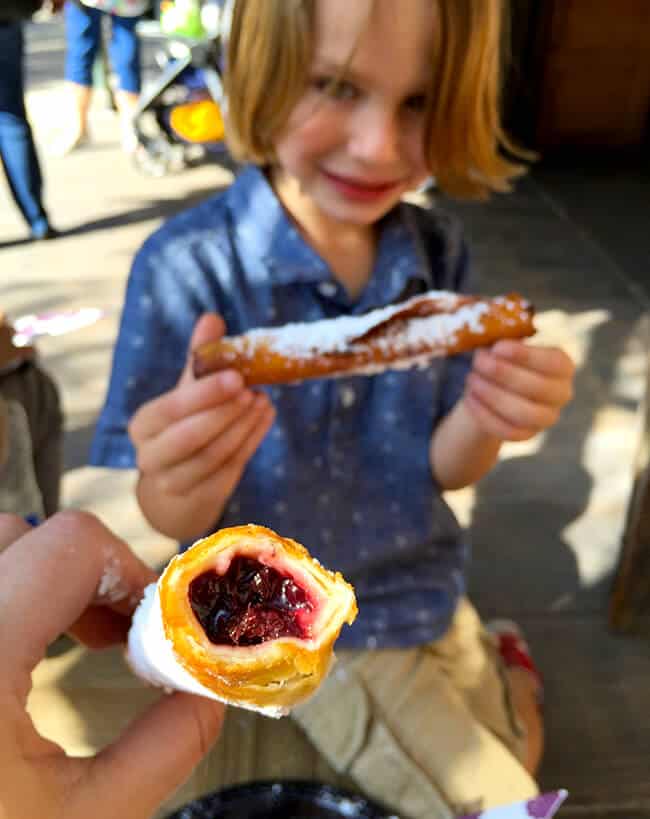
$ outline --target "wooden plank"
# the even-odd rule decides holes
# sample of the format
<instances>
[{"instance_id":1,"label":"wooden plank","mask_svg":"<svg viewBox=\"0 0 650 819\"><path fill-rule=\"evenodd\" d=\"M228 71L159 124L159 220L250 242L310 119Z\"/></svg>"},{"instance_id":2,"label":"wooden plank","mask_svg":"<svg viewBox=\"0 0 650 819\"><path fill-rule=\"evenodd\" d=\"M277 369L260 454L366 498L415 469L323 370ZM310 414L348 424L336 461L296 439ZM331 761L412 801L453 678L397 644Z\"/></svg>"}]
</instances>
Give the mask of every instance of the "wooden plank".
<instances>
[{"instance_id":1,"label":"wooden plank","mask_svg":"<svg viewBox=\"0 0 650 819\"><path fill-rule=\"evenodd\" d=\"M537 124L537 140L540 148L566 146L621 147L638 147L644 142L650 111L650 16L646 0L621 0L615 4L608 0L556 0L549 6L546 25L540 28L543 79L540 88Z\"/></svg>"},{"instance_id":2,"label":"wooden plank","mask_svg":"<svg viewBox=\"0 0 650 819\"><path fill-rule=\"evenodd\" d=\"M549 55L539 121L539 138L545 146L564 144L616 147L637 146L642 141L650 108L650 62L641 64L638 53L595 49L589 52L566 51Z\"/></svg>"},{"instance_id":3,"label":"wooden plank","mask_svg":"<svg viewBox=\"0 0 650 819\"><path fill-rule=\"evenodd\" d=\"M550 45L551 48L579 48L596 49L605 47L614 51L632 49L647 48L650 14L647 0L617 0L616 4L609 0L555 0Z\"/></svg>"},{"instance_id":4,"label":"wooden plank","mask_svg":"<svg viewBox=\"0 0 650 819\"><path fill-rule=\"evenodd\" d=\"M650 633L650 355L646 379L646 394L643 409L643 428L636 463L636 474L627 513L620 560L610 602L610 624L616 631Z\"/></svg>"}]
</instances>

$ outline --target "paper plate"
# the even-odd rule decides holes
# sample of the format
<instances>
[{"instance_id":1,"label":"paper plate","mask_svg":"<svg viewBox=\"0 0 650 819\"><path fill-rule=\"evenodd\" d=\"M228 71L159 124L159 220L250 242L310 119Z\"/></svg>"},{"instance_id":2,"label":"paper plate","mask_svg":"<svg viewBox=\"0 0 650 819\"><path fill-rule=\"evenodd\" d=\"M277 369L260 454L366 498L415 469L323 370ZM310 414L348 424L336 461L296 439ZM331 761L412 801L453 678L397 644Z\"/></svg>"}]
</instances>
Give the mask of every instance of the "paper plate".
<instances>
[{"instance_id":1,"label":"paper plate","mask_svg":"<svg viewBox=\"0 0 650 819\"><path fill-rule=\"evenodd\" d=\"M320 783L300 781L254 782L209 794L188 804L171 815L166 819L344 819L399 819L395 814L361 796Z\"/></svg>"}]
</instances>

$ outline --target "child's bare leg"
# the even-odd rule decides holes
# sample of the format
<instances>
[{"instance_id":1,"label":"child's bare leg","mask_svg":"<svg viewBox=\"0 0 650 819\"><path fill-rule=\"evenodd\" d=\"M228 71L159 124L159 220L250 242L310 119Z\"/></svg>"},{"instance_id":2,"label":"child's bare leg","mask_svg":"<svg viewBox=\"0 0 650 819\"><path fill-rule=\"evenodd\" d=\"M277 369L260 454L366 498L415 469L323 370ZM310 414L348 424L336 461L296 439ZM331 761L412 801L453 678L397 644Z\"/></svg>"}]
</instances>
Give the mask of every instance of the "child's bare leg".
<instances>
[{"instance_id":1,"label":"child's bare leg","mask_svg":"<svg viewBox=\"0 0 650 819\"><path fill-rule=\"evenodd\" d=\"M65 124L61 129L56 131L49 150L52 155L62 157L67 155L81 145L85 140L88 134L88 118L92 95L92 88L72 81L66 81L65 91L67 98L67 106Z\"/></svg>"},{"instance_id":2,"label":"child's bare leg","mask_svg":"<svg viewBox=\"0 0 650 819\"><path fill-rule=\"evenodd\" d=\"M131 153L137 148L137 139L134 128L133 121L134 114L139 101L139 94L121 90L116 93L116 102L120 116L121 130L121 142L123 150L127 153Z\"/></svg>"},{"instance_id":3,"label":"child's bare leg","mask_svg":"<svg viewBox=\"0 0 650 819\"><path fill-rule=\"evenodd\" d=\"M68 86L69 93L72 100L72 112L74 117L73 128L74 132L80 137L84 137L87 133L88 117L92 94L92 88L69 81Z\"/></svg>"},{"instance_id":4,"label":"child's bare leg","mask_svg":"<svg viewBox=\"0 0 650 819\"><path fill-rule=\"evenodd\" d=\"M514 709L527 730L527 751L526 758L523 763L527 771L534 776L539 766L542 756L544 740L544 732L542 714L539 701L539 684L535 677L526 669L518 667L507 668L507 673L510 681L511 693Z\"/></svg>"}]
</instances>

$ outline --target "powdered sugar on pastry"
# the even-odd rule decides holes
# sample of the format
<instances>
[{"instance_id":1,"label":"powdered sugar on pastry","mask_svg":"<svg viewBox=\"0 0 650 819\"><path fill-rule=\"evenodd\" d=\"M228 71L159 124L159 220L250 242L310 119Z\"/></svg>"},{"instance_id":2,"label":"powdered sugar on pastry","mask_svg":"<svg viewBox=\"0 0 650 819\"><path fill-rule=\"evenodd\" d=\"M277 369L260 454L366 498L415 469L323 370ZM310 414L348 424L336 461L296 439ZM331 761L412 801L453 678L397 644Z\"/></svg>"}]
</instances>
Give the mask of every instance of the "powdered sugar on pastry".
<instances>
[{"instance_id":1,"label":"powdered sugar on pastry","mask_svg":"<svg viewBox=\"0 0 650 819\"><path fill-rule=\"evenodd\" d=\"M323 353L346 352L359 339L378 327L405 312L416 303L428 301L441 311L454 310L461 302L461 296L444 291L430 291L426 295L415 297L402 303L377 309L361 316L345 316L312 322L291 323L275 328L258 328L238 337L231 337L231 341L242 349L256 346L260 341L279 354L293 356Z\"/></svg>"}]
</instances>

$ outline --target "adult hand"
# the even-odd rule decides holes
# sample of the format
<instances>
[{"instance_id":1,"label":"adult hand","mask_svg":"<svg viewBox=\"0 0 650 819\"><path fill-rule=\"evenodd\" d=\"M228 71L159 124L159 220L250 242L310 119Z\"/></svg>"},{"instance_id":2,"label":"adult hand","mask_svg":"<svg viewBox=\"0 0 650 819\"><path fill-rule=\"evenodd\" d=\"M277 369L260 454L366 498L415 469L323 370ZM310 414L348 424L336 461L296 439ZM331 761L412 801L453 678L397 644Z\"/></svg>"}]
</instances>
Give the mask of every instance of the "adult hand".
<instances>
[{"instance_id":1,"label":"adult hand","mask_svg":"<svg viewBox=\"0 0 650 819\"><path fill-rule=\"evenodd\" d=\"M134 607L154 575L131 551L94 517L83 513L63 512L32 530L19 517L0 515L0 565L0 655L3 659L0 674L0 816L9 819L148 819L158 806L185 780L219 734L224 707L209 700L185 694L166 695L133 722L116 742L92 758L68 758L60 747L38 735L24 706L31 687L31 671L44 655L47 646L65 629L95 648L123 640Z\"/></svg>"},{"instance_id":2,"label":"adult hand","mask_svg":"<svg viewBox=\"0 0 650 819\"><path fill-rule=\"evenodd\" d=\"M190 540L202 534L218 520L224 505L239 481L246 465L273 424L275 412L267 396L247 389L240 374L233 370L224 370L196 380L189 360L176 388L142 406L134 416L129 426L129 433L136 449L140 476L137 493L140 505L149 522L160 531L179 540ZM206 314L197 323L190 344L190 351L206 341L219 339L226 332L223 320L215 314Z\"/></svg>"},{"instance_id":3,"label":"adult hand","mask_svg":"<svg viewBox=\"0 0 650 819\"><path fill-rule=\"evenodd\" d=\"M575 365L562 349L529 345L522 342L509 340L497 342L491 349L479 350L475 355L464 398L465 404L484 431L502 440L525 441L556 423L564 406L572 399Z\"/></svg>"}]
</instances>

